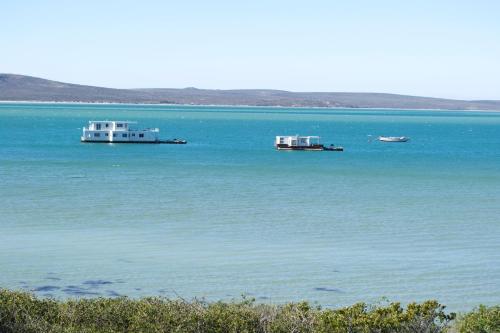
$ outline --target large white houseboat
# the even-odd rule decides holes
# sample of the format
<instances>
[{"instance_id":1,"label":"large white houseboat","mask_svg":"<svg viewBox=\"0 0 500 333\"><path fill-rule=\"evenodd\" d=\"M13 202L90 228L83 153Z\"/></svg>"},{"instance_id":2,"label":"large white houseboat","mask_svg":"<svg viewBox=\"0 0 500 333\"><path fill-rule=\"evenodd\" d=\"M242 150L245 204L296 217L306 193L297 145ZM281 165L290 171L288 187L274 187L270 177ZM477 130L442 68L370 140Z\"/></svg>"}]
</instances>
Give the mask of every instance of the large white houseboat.
<instances>
[{"instance_id":1,"label":"large white houseboat","mask_svg":"<svg viewBox=\"0 0 500 333\"><path fill-rule=\"evenodd\" d=\"M186 141L177 139L169 140L160 140L159 135L159 128L135 129L130 126L137 123L136 122L126 121L89 121L88 127L83 127L83 133L81 137L81 142L120 143L186 143Z\"/></svg>"},{"instance_id":2,"label":"large white houseboat","mask_svg":"<svg viewBox=\"0 0 500 333\"><path fill-rule=\"evenodd\" d=\"M334 145L326 146L320 143L320 136L302 136L296 135L294 136L276 136L275 145L276 149L281 150L295 150L318 151L343 151L343 147L335 147Z\"/></svg>"}]
</instances>

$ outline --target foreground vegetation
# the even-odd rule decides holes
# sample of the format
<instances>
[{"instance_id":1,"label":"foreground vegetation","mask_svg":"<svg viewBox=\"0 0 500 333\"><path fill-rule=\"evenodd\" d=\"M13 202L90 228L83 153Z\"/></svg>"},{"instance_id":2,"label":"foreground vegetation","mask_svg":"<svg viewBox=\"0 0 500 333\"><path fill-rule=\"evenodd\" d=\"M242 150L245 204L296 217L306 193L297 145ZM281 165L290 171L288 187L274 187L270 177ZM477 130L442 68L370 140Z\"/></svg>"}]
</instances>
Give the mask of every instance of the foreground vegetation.
<instances>
[{"instance_id":1,"label":"foreground vegetation","mask_svg":"<svg viewBox=\"0 0 500 333\"><path fill-rule=\"evenodd\" d=\"M458 319L456 326L457 331L460 333L500 333L500 306L489 307L481 306L470 313L465 314Z\"/></svg>"},{"instance_id":2,"label":"foreground vegetation","mask_svg":"<svg viewBox=\"0 0 500 333\"><path fill-rule=\"evenodd\" d=\"M387 332L430 333L450 332L449 327L455 318L455 314L445 312L445 307L434 301L427 301L421 304L413 303L404 308L398 302L382 306L369 306L363 303L339 309L324 309L313 307L305 302L276 305L255 304L251 299L234 303L173 300L162 298L147 298L136 300L125 298L103 298L60 301L46 298L38 298L31 293L11 291L0 289L0 332L5 333L21 332L26 333L49 333L140 332L198 332L242 333L257 332L267 333L310 332L334 333L338 332L381 333ZM494 333L500 331L500 307L487 308L482 307L459 318L455 326L459 333L480 332Z\"/></svg>"}]
</instances>

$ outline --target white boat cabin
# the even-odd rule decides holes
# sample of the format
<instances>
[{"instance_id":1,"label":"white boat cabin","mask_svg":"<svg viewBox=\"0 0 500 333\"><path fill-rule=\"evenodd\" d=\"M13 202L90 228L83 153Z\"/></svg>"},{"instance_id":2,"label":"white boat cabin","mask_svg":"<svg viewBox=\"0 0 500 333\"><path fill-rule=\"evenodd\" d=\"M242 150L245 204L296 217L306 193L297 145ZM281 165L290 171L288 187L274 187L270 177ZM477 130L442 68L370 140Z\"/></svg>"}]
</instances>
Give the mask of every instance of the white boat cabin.
<instances>
[{"instance_id":1,"label":"white boat cabin","mask_svg":"<svg viewBox=\"0 0 500 333\"><path fill-rule=\"evenodd\" d=\"M275 147L282 147L286 146L291 147L305 147L320 146L320 136L302 136L296 135L294 136L276 136Z\"/></svg>"},{"instance_id":2,"label":"white boat cabin","mask_svg":"<svg viewBox=\"0 0 500 333\"><path fill-rule=\"evenodd\" d=\"M157 128L140 129L140 130L131 128L131 125L136 124L136 122L126 121L89 121L88 127L84 127L81 139L82 142L111 142L124 143L159 142L159 129Z\"/></svg>"}]
</instances>

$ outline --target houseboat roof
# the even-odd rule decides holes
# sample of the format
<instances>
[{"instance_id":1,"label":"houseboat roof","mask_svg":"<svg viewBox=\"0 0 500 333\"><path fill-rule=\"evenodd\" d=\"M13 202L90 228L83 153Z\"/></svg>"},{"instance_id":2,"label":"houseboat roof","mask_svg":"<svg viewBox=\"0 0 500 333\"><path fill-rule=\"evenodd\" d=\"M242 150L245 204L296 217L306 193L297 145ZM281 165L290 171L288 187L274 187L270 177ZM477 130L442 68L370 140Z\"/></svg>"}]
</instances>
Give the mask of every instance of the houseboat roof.
<instances>
[{"instance_id":1,"label":"houseboat roof","mask_svg":"<svg viewBox=\"0 0 500 333\"><path fill-rule=\"evenodd\" d=\"M292 135L286 135L284 136L276 136L279 137L287 137L302 138L318 138L319 140L320 136L308 136Z\"/></svg>"},{"instance_id":2,"label":"houseboat roof","mask_svg":"<svg viewBox=\"0 0 500 333\"><path fill-rule=\"evenodd\" d=\"M104 123L108 122L120 123L135 124L138 122L134 121L129 121L111 120L92 120L88 122L91 123Z\"/></svg>"}]
</instances>

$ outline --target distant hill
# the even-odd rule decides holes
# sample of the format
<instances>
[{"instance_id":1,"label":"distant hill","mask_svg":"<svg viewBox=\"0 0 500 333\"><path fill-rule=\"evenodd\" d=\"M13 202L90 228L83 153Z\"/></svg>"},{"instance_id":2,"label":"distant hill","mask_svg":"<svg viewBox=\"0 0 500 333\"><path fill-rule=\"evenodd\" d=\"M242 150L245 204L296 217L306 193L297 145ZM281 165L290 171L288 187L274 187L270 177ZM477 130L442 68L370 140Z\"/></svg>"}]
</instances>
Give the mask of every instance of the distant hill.
<instances>
[{"instance_id":1,"label":"distant hill","mask_svg":"<svg viewBox=\"0 0 500 333\"><path fill-rule=\"evenodd\" d=\"M72 84L48 80L29 76L9 74L0 74L0 100L19 101L45 101L68 102L115 102L132 103L153 102L148 93L138 91L123 89L116 89Z\"/></svg>"},{"instance_id":2,"label":"distant hill","mask_svg":"<svg viewBox=\"0 0 500 333\"><path fill-rule=\"evenodd\" d=\"M118 89L72 84L54 81L28 76L9 74L0 74L0 101L45 101L68 102L103 102L126 103L177 104L212 105L284 106L311 107L384 108L419 109L489 110L500 110L500 100L487 100L469 101L379 93L318 92L293 92L278 90L249 89L241 90L211 90L191 88L179 89L166 89L162 88L144 89Z\"/></svg>"}]
</instances>

